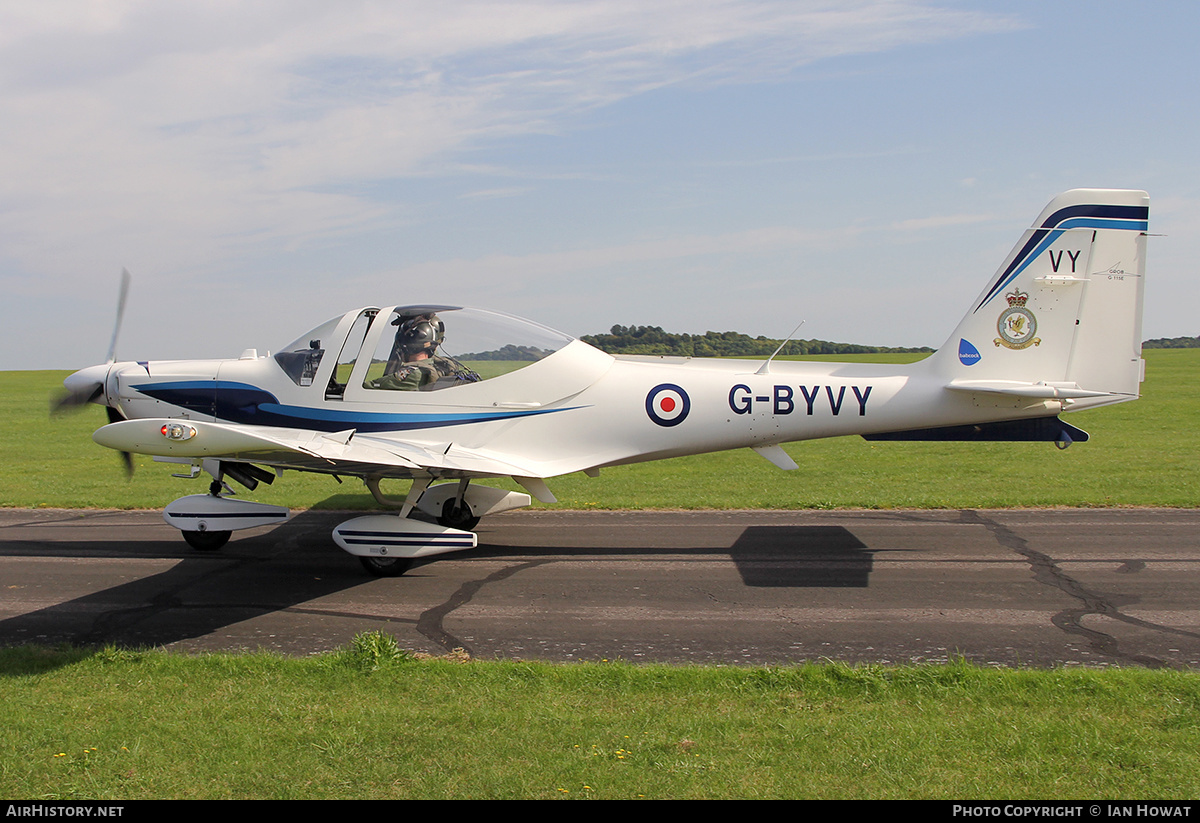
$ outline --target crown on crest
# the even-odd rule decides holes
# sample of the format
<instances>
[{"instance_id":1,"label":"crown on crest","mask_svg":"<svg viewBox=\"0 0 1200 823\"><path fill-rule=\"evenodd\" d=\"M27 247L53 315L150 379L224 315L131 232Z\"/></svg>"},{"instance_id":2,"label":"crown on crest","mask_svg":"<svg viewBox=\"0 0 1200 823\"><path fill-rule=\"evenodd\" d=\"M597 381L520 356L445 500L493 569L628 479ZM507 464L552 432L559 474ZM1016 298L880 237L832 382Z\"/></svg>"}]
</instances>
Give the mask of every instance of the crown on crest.
<instances>
[{"instance_id":1,"label":"crown on crest","mask_svg":"<svg viewBox=\"0 0 1200 823\"><path fill-rule=\"evenodd\" d=\"M1010 307L1024 307L1028 298L1028 294L1015 289L1013 292L1006 294L1007 301Z\"/></svg>"}]
</instances>

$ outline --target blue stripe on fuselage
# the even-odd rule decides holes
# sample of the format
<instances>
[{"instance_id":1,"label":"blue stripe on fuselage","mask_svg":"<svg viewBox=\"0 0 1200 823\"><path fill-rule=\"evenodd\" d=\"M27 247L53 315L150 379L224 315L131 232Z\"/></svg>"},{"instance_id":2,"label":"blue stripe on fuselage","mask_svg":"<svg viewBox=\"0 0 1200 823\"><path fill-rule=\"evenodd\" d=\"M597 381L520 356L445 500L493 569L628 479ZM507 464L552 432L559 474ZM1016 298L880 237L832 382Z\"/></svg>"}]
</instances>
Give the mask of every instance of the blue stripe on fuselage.
<instances>
[{"instance_id":1,"label":"blue stripe on fuselage","mask_svg":"<svg viewBox=\"0 0 1200 823\"><path fill-rule=\"evenodd\" d=\"M401 431L516 419L568 409L545 409L492 412L404 413L371 412L309 407L281 404L272 393L249 384L212 380L194 380L143 384L130 386L145 395L169 404L212 416L217 420L227 422L334 432L352 429L362 432Z\"/></svg>"}]
</instances>

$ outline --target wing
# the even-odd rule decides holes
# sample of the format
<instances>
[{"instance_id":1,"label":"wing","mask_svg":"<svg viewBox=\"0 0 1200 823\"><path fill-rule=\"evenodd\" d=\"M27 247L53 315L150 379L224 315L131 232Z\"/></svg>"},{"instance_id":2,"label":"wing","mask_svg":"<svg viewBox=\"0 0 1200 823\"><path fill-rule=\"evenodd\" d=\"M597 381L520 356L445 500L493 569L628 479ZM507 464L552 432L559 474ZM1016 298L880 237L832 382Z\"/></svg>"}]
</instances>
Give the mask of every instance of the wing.
<instances>
[{"instance_id":1,"label":"wing","mask_svg":"<svg viewBox=\"0 0 1200 823\"><path fill-rule=\"evenodd\" d=\"M536 468L500 455L448 446L442 451L349 430L337 433L177 419L139 419L115 422L98 429L92 437L97 443L117 450L163 457L199 459L210 458L259 463L275 467L356 476L410 477L430 474L443 477L496 476L540 476Z\"/></svg>"}]
</instances>

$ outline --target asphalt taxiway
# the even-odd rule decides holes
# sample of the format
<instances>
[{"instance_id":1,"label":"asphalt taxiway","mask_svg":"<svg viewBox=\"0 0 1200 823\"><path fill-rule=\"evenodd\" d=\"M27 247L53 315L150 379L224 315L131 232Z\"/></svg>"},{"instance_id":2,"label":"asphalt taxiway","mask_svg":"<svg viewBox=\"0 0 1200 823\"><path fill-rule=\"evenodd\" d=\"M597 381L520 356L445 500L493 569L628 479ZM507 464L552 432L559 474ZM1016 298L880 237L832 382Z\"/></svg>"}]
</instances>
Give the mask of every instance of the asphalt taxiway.
<instances>
[{"instance_id":1,"label":"asphalt taxiway","mask_svg":"<svg viewBox=\"0 0 1200 823\"><path fill-rule=\"evenodd\" d=\"M406 649L438 655L459 648L474 657L565 661L612 659L719 664L782 663L823 660L893 663L966 659L983 664L1190 667L1200 666L1200 511L1143 509L955 511L511 512L482 521L477 550L432 559L399 578L373 578L331 542L330 532L346 513L302 511L284 525L241 532L220 552L195 553L156 512L25 510L0 510L0 644L69 642L163 647L183 651L265 649L301 656L345 646L359 631L386 630Z\"/></svg>"}]
</instances>

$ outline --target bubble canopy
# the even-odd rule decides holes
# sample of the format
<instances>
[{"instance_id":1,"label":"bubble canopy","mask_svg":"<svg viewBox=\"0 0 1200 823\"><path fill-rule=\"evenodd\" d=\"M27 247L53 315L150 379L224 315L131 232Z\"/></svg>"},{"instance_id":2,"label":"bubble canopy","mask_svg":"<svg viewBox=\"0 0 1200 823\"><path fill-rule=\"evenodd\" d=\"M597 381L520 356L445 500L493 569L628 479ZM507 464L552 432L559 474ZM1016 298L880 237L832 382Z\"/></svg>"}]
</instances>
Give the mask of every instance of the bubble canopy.
<instances>
[{"instance_id":1,"label":"bubble canopy","mask_svg":"<svg viewBox=\"0 0 1200 823\"><path fill-rule=\"evenodd\" d=\"M434 350L440 361L452 361L462 373L475 375L469 382L475 382L508 373L542 360L572 342L574 338L540 324L501 312L465 307L437 305L412 305L383 309L371 307L360 309L332 318L309 331L278 351L274 358L297 386L311 385L321 364L330 352L339 352L334 382L344 382L357 361L365 356L371 359L365 386L377 381L387 368L395 368L400 358L400 343L405 330L422 321L428 321L435 331ZM444 382L436 388L444 388L454 384Z\"/></svg>"}]
</instances>

